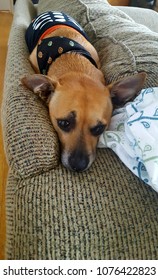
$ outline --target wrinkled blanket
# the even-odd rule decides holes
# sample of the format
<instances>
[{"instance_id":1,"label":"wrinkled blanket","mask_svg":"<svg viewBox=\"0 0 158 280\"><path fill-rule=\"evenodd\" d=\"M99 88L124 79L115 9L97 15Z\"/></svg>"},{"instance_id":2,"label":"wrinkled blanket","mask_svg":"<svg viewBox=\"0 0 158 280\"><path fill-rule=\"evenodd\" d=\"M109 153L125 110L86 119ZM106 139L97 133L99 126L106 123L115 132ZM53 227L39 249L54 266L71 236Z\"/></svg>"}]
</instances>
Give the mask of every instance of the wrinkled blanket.
<instances>
[{"instance_id":1,"label":"wrinkled blanket","mask_svg":"<svg viewBox=\"0 0 158 280\"><path fill-rule=\"evenodd\" d=\"M101 136L99 140L98 147L102 148L106 147L112 149L129 169L137 176L154 189L158 192L158 88L151 88L143 89L133 102L126 104L125 107L114 110L110 125L109 130L104 132Z\"/></svg>"}]
</instances>

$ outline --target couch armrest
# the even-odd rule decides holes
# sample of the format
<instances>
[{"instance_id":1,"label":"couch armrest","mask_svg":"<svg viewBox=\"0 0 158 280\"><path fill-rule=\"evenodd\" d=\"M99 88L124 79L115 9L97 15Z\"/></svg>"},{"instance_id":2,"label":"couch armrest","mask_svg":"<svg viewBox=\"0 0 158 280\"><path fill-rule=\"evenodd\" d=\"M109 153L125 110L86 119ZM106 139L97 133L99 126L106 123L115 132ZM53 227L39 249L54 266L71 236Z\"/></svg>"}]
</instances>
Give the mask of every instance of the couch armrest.
<instances>
[{"instance_id":1,"label":"couch armrest","mask_svg":"<svg viewBox=\"0 0 158 280\"><path fill-rule=\"evenodd\" d=\"M31 20L36 14L36 9L31 2L26 0L20 1L20 0L16 2L13 23L10 34L9 45L6 66L4 86L4 91L2 109L2 118L4 142L6 152L9 165L16 175L22 177L32 176L34 175L53 168L57 166L58 162L58 156L59 152L58 145L58 140L55 132L49 118L48 111L46 107L37 96L33 95L30 91L24 88L21 84L20 79L26 74L34 72L29 62L28 57L29 55L25 41L25 31Z\"/></svg>"},{"instance_id":2,"label":"couch armrest","mask_svg":"<svg viewBox=\"0 0 158 280\"><path fill-rule=\"evenodd\" d=\"M158 32L158 13L153 10L142 8L133 7L125 6L120 6L116 7L118 8L124 12L129 16L135 21L140 24L142 24L146 26L152 30L150 31Z\"/></svg>"}]
</instances>

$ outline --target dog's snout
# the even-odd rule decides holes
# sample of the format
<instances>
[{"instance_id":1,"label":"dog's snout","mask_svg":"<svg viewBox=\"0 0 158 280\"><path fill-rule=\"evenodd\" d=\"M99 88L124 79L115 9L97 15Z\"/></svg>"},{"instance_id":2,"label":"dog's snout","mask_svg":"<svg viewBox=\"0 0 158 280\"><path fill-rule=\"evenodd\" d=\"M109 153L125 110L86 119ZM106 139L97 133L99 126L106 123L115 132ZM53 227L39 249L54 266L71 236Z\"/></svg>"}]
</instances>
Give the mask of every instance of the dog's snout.
<instances>
[{"instance_id":1,"label":"dog's snout","mask_svg":"<svg viewBox=\"0 0 158 280\"><path fill-rule=\"evenodd\" d=\"M80 172L85 170L88 167L89 163L89 158L88 154L84 153L85 152L79 151L78 150L71 153L71 154L69 158L69 164L70 168L74 171Z\"/></svg>"}]
</instances>

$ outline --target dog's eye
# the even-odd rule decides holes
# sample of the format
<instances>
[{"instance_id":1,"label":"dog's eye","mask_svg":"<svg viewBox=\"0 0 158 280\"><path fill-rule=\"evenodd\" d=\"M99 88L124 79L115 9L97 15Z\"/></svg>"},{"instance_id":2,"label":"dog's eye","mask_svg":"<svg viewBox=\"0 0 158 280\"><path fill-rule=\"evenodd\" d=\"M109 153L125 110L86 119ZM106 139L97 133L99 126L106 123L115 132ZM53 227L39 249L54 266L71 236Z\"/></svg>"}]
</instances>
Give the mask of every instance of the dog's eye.
<instances>
[{"instance_id":1,"label":"dog's eye","mask_svg":"<svg viewBox=\"0 0 158 280\"><path fill-rule=\"evenodd\" d=\"M106 127L106 125L102 124L98 124L98 125L90 129L92 135L94 136L98 136L102 134Z\"/></svg>"},{"instance_id":2,"label":"dog's eye","mask_svg":"<svg viewBox=\"0 0 158 280\"><path fill-rule=\"evenodd\" d=\"M57 125L58 123L59 128L66 132L69 132L71 128L71 124L70 121L66 120L57 120Z\"/></svg>"},{"instance_id":3,"label":"dog's eye","mask_svg":"<svg viewBox=\"0 0 158 280\"><path fill-rule=\"evenodd\" d=\"M69 132L73 129L75 128L76 122L76 115L75 111L73 111L69 113L65 118L57 119L57 124L59 128L65 132Z\"/></svg>"}]
</instances>

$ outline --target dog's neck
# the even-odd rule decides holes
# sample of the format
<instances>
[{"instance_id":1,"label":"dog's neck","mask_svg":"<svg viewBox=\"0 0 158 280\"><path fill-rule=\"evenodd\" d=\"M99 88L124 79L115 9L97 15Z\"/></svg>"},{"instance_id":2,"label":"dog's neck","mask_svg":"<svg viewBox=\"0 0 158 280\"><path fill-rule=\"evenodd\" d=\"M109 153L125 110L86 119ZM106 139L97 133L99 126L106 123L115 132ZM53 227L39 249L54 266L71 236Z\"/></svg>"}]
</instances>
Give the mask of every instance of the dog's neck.
<instances>
[{"instance_id":1,"label":"dog's neck","mask_svg":"<svg viewBox=\"0 0 158 280\"><path fill-rule=\"evenodd\" d=\"M85 57L96 67L98 67L97 64L89 52L80 44L75 40L62 36L53 36L51 37L45 38L39 42L38 46L37 47L37 58L39 69L41 74L43 74L47 75L50 65L58 58L62 55L68 53L73 53L71 52L77 53Z\"/></svg>"},{"instance_id":2,"label":"dog's neck","mask_svg":"<svg viewBox=\"0 0 158 280\"><path fill-rule=\"evenodd\" d=\"M85 74L91 77L92 79L99 80L104 84L105 84L105 80L102 72L93 65L88 59L83 56L79 54L75 53L71 52L73 53L67 53L61 56L52 63L49 69L48 74L49 77L54 77L58 80L62 76L69 72L76 72L85 75Z\"/></svg>"}]
</instances>

